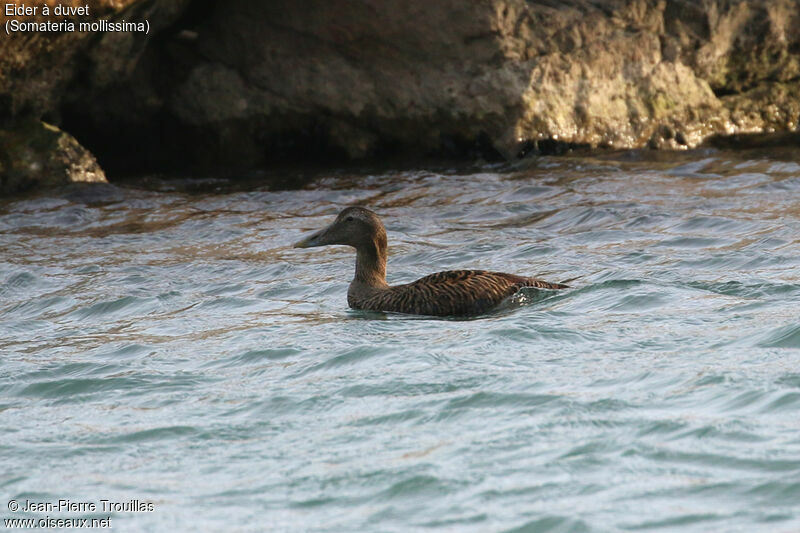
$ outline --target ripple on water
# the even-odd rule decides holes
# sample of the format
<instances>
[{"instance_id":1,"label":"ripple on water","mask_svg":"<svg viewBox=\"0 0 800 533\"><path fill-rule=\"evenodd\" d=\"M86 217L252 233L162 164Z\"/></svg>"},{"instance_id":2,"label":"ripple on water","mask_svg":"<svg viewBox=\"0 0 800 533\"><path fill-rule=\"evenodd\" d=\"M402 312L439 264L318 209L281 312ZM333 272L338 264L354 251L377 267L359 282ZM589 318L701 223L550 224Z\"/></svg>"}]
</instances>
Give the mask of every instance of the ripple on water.
<instances>
[{"instance_id":1,"label":"ripple on water","mask_svg":"<svg viewBox=\"0 0 800 533\"><path fill-rule=\"evenodd\" d=\"M767 404L763 407L762 412L766 413L787 412L795 412L800 410L800 393L796 392L779 393L778 397Z\"/></svg>"},{"instance_id":2,"label":"ripple on water","mask_svg":"<svg viewBox=\"0 0 800 533\"><path fill-rule=\"evenodd\" d=\"M257 365L265 362L280 361L302 354L303 350L296 348L283 347L279 348L247 350L227 358L211 361L203 366L210 368L218 367L223 368L237 368L243 366Z\"/></svg>"},{"instance_id":3,"label":"ripple on water","mask_svg":"<svg viewBox=\"0 0 800 533\"><path fill-rule=\"evenodd\" d=\"M773 181L759 186L760 189L772 192L800 191L800 177L794 177L777 181Z\"/></svg>"},{"instance_id":4,"label":"ripple on water","mask_svg":"<svg viewBox=\"0 0 800 533\"><path fill-rule=\"evenodd\" d=\"M745 283L740 281L730 280L732 281L718 282L688 281L686 286L728 296L735 296L746 298L778 297L792 295L800 295L800 284L765 282Z\"/></svg>"},{"instance_id":5,"label":"ripple on water","mask_svg":"<svg viewBox=\"0 0 800 533\"><path fill-rule=\"evenodd\" d=\"M203 309L212 310L228 310L252 308L261 306L262 304L261 300L225 296L227 297L219 297L202 302L198 307Z\"/></svg>"},{"instance_id":6,"label":"ripple on water","mask_svg":"<svg viewBox=\"0 0 800 533\"><path fill-rule=\"evenodd\" d=\"M792 324L780 327L772 330L761 338L755 345L763 347L786 348L800 348L800 324Z\"/></svg>"},{"instance_id":7,"label":"ripple on water","mask_svg":"<svg viewBox=\"0 0 800 533\"><path fill-rule=\"evenodd\" d=\"M23 317L33 317L45 314L49 315L54 314L61 313L73 307L77 301L75 298L60 296L54 296L50 297L44 296L16 304L4 311L6 313L10 315L17 315Z\"/></svg>"},{"instance_id":8,"label":"ripple on water","mask_svg":"<svg viewBox=\"0 0 800 533\"><path fill-rule=\"evenodd\" d=\"M437 477L428 475L416 475L397 482L381 493L377 497L381 499L392 501L399 498L417 498L426 494L435 495L447 494L454 491L456 487L449 483Z\"/></svg>"},{"instance_id":9,"label":"ripple on water","mask_svg":"<svg viewBox=\"0 0 800 533\"><path fill-rule=\"evenodd\" d=\"M168 426L121 432L115 435L99 436L92 436L92 442L103 445L126 444L133 444L145 442L160 441L169 441L175 443L190 439L198 434L197 428L191 426L173 425Z\"/></svg>"},{"instance_id":10,"label":"ripple on water","mask_svg":"<svg viewBox=\"0 0 800 533\"><path fill-rule=\"evenodd\" d=\"M770 472L783 473L800 471L800 460L792 459L738 457L732 454L716 453L702 451L692 452L684 451L658 446L641 445L634 453L659 463L665 462L673 464L683 468L722 468L734 471L749 473Z\"/></svg>"},{"instance_id":11,"label":"ripple on water","mask_svg":"<svg viewBox=\"0 0 800 533\"><path fill-rule=\"evenodd\" d=\"M318 372L331 370L335 371L340 367L354 365L373 358L380 357L384 358L389 356L392 352L396 352L397 348L382 346L363 345L347 350L342 353L318 363L314 363L307 366L297 374L297 377Z\"/></svg>"},{"instance_id":12,"label":"ripple on water","mask_svg":"<svg viewBox=\"0 0 800 533\"><path fill-rule=\"evenodd\" d=\"M717 232L746 232L758 226L753 223L748 223L743 221L720 217L696 216L685 221L672 228L673 231L682 231Z\"/></svg>"},{"instance_id":13,"label":"ripple on water","mask_svg":"<svg viewBox=\"0 0 800 533\"><path fill-rule=\"evenodd\" d=\"M477 408L507 406L517 408L522 408L542 405L558 399L559 396L544 394L530 394L522 393L504 394L496 393L476 392L448 400L442 407L442 411L448 411L457 412Z\"/></svg>"},{"instance_id":14,"label":"ripple on water","mask_svg":"<svg viewBox=\"0 0 800 533\"><path fill-rule=\"evenodd\" d=\"M36 398L52 400L57 404L66 403L83 403L106 398L138 397L147 396L147 392L168 393L179 391L189 391L208 378L201 378L187 373L173 374L157 374L138 372L126 367L122 362L102 364L88 362L80 363L55 364L40 370L23 374L18 377L18 383L11 387L14 396L20 398Z\"/></svg>"},{"instance_id":15,"label":"ripple on water","mask_svg":"<svg viewBox=\"0 0 800 533\"><path fill-rule=\"evenodd\" d=\"M13 274L6 279L0 287L0 296L7 295L11 293L27 289L37 284L38 278L34 275L28 272L20 272Z\"/></svg>"},{"instance_id":16,"label":"ripple on water","mask_svg":"<svg viewBox=\"0 0 800 533\"><path fill-rule=\"evenodd\" d=\"M91 395L98 395L99 393L137 390L149 385L148 380L138 377L129 376L123 377L81 378L59 379L47 381L40 381L22 387L16 395L22 397L30 397L56 399L60 402L82 400Z\"/></svg>"},{"instance_id":17,"label":"ripple on water","mask_svg":"<svg viewBox=\"0 0 800 533\"><path fill-rule=\"evenodd\" d=\"M571 208L560 210L544 220L539 225L540 229L556 232L563 232L570 230L575 233L580 233L581 230L596 230L605 226L618 222L620 218L619 214L614 210L602 207L591 207L589 208Z\"/></svg>"},{"instance_id":18,"label":"ripple on water","mask_svg":"<svg viewBox=\"0 0 800 533\"><path fill-rule=\"evenodd\" d=\"M572 344L587 344L598 339L601 335L595 332L583 331L577 331L563 327L543 326L538 324L534 326L508 327L490 330L489 334L491 337L500 339L506 342L523 343L542 341L553 343L564 342Z\"/></svg>"},{"instance_id":19,"label":"ripple on water","mask_svg":"<svg viewBox=\"0 0 800 533\"><path fill-rule=\"evenodd\" d=\"M735 239L717 238L711 237L676 237L664 240L655 246L661 247L680 248L691 248L702 249L717 248L729 246L737 242Z\"/></svg>"},{"instance_id":20,"label":"ripple on water","mask_svg":"<svg viewBox=\"0 0 800 533\"><path fill-rule=\"evenodd\" d=\"M529 521L519 526L504 530L504 533L588 533L595 530L582 520L565 516L551 515L546 516Z\"/></svg>"},{"instance_id":21,"label":"ripple on water","mask_svg":"<svg viewBox=\"0 0 800 533\"><path fill-rule=\"evenodd\" d=\"M663 520L648 520L636 523L636 522L624 524L622 527L627 530L643 530L686 527L698 524L708 524L704 527L710 527L708 523L721 520L725 516L715 513L682 513L677 516Z\"/></svg>"},{"instance_id":22,"label":"ripple on water","mask_svg":"<svg viewBox=\"0 0 800 533\"><path fill-rule=\"evenodd\" d=\"M794 506L800 499L800 482L793 476L787 476L787 479L779 481L773 481L765 483L761 483L745 491L745 495L771 507L790 506Z\"/></svg>"},{"instance_id":23,"label":"ripple on water","mask_svg":"<svg viewBox=\"0 0 800 533\"><path fill-rule=\"evenodd\" d=\"M127 316L139 316L144 313L154 310L157 306L157 298L148 297L146 298L131 296L126 296L121 298L97 302L88 306L77 309L69 313L68 317L80 320L119 318Z\"/></svg>"},{"instance_id":24,"label":"ripple on water","mask_svg":"<svg viewBox=\"0 0 800 533\"><path fill-rule=\"evenodd\" d=\"M145 345L137 343L111 343L103 347L103 349L97 351L92 355L99 360L105 360L134 359L150 355L154 355L157 351L156 347L152 345ZM110 350L104 348L111 348Z\"/></svg>"}]
</instances>

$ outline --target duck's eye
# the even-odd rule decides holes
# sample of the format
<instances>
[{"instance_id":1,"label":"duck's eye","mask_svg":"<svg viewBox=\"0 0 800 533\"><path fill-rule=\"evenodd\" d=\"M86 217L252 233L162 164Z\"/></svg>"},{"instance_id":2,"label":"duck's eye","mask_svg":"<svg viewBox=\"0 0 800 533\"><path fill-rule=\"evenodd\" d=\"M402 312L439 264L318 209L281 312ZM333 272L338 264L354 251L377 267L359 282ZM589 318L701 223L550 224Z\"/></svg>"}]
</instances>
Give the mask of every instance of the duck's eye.
<instances>
[{"instance_id":1,"label":"duck's eye","mask_svg":"<svg viewBox=\"0 0 800 533\"><path fill-rule=\"evenodd\" d=\"M349 222L354 220L353 216L347 216L345 220Z\"/></svg>"}]
</instances>

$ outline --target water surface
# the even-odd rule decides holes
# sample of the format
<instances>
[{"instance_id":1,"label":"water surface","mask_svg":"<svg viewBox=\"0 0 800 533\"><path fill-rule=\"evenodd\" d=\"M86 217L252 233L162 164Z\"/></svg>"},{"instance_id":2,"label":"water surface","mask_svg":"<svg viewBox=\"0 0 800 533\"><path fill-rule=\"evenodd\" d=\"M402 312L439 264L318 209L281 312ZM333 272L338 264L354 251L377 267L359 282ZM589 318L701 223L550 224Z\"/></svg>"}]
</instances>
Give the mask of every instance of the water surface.
<instances>
[{"instance_id":1,"label":"water surface","mask_svg":"<svg viewBox=\"0 0 800 533\"><path fill-rule=\"evenodd\" d=\"M608 531L798 531L800 524L800 171L795 154L700 152L655 157L545 158L516 171L492 166L464 171L329 172L295 192L258 189L196 193L117 186L69 190L0 202L0 517L102 517L109 513L11 513L5 501L153 501L153 512L111 512L114 530L565 532ZM402 284L436 270L482 268L573 281L563 293L528 293L514 308L474 320L446 320L350 311L345 293L353 268L353 252L341 246L295 251L290 243L328 223L342 207L354 204L369 206L384 218L390 241L389 282Z\"/></svg>"}]
</instances>

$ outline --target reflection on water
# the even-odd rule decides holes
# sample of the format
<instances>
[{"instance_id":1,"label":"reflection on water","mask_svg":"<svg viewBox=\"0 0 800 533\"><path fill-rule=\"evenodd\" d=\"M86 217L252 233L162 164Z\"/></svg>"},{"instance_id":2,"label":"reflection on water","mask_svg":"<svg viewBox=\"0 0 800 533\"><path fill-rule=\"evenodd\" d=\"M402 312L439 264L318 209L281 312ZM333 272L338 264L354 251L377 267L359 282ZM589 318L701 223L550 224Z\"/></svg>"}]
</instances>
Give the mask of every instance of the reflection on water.
<instances>
[{"instance_id":1,"label":"reflection on water","mask_svg":"<svg viewBox=\"0 0 800 533\"><path fill-rule=\"evenodd\" d=\"M625 153L589 158L542 158L524 168L487 167L466 171L334 172L296 191L234 190L205 193L103 186L5 201L0 205L0 448L5 466L0 481L6 499L154 501L154 513L118 513L113 522L126 530L215 529L318 531L610 531L792 531L800 527L800 172L794 151L768 152ZM369 206L382 216L390 236L389 282L401 284L436 270L477 267L572 281L569 292L520 294L512 307L475 320L447 320L353 311L346 308L346 288L353 270L353 251L340 247L294 250L290 244L352 203Z\"/></svg>"}]
</instances>

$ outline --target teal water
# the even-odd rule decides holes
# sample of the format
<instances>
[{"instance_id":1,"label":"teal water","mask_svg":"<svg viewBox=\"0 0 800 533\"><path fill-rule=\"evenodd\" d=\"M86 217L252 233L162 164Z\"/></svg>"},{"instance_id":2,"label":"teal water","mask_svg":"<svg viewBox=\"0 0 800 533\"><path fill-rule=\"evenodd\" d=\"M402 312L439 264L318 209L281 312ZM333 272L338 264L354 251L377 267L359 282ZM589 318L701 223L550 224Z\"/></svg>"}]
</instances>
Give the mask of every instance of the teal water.
<instances>
[{"instance_id":1,"label":"teal water","mask_svg":"<svg viewBox=\"0 0 800 533\"><path fill-rule=\"evenodd\" d=\"M699 152L653 157L543 158L527 169L329 173L297 191L240 190L194 193L113 186L70 190L0 202L0 518L76 518L109 516L104 512L10 512L6 501L153 502L153 511L111 512L112 530L386 532L798 531L800 527L800 167L794 154ZM355 312L346 308L346 290L355 257L344 247L292 250L291 242L331 221L342 207L358 202L381 213L390 235L389 282L408 282L432 271L471 267L535 275L554 281L576 278L565 293L529 293L513 308L474 320L445 320Z\"/></svg>"}]
</instances>

